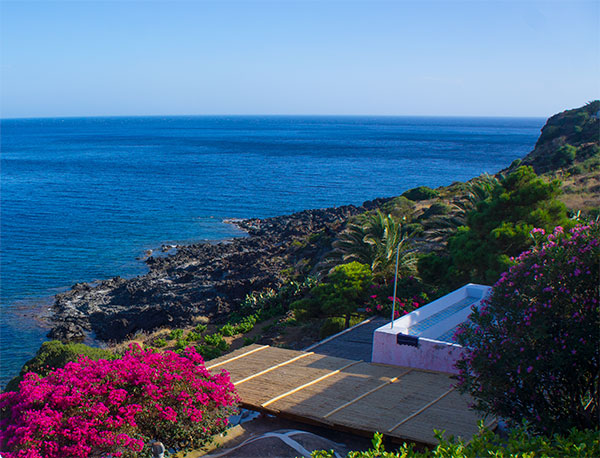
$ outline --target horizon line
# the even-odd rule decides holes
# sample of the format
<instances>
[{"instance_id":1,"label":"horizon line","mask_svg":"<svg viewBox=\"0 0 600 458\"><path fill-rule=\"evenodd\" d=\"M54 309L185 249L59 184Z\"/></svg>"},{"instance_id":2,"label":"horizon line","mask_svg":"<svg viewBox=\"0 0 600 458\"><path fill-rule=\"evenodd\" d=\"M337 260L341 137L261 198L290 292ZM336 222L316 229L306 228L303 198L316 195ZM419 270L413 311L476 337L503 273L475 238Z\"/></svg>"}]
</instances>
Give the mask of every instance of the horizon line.
<instances>
[{"instance_id":1,"label":"horizon line","mask_svg":"<svg viewBox=\"0 0 600 458\"><path fill-rule=\"evenodd\" d=\"M293 117L334 117L341 118L345 117L349 118L356 117L391 118L489 118L501 118L512 119L516 118L525 119L546 119L553 115L548 116L540 115L478 115L427 115L387 114L272 114L264 114L256 113L254 114L139 114L129 115L125 114L119 115L66 115L44 116L24 116L8 117L0 116L0 121L21 120L65 119L114 118L136 118L187 117Z\"/></svg>"}]
</instances>

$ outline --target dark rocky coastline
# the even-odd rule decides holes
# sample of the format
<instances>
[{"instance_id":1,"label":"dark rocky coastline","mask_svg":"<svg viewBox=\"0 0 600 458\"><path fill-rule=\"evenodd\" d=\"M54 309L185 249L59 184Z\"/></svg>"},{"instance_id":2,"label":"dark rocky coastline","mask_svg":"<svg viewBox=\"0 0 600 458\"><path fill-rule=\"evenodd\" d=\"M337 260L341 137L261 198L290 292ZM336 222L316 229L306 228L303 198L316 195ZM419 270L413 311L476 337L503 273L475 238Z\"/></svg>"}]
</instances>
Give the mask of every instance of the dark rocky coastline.
<instances>
[{"instance_id":1,"label":"dark rocky coastline","mask_svg":"<svg viewBox=\"0 0 600 458\"><path fill-rule=\"evenodd\" d=\"M349 217L373 208L387 199L367 202L360 207L350 206L304 211L290 215L261 219L236 220L231 223L246 231L249 236L216 243L201 243L177 247L176 253L168 256L150 257L146 260L149 270L147 274L130 279L117 277L99 282L75 284L69 291L57 295L53 306L52 327L48 337L66 342L82 340L86 334L93 333L97 339L105 341L121 341L139 331L149 331L164 327L181 327L192 324L194 317L203 316L218 320L234 310L249 293L268 287L278 287L285 279L284 270L294 265L301 253L303 259L309 258L314 261L323 254L324 246L305 242L310 234L321 233L330 240L340 231Z\"/></svg>"}]
</instances>

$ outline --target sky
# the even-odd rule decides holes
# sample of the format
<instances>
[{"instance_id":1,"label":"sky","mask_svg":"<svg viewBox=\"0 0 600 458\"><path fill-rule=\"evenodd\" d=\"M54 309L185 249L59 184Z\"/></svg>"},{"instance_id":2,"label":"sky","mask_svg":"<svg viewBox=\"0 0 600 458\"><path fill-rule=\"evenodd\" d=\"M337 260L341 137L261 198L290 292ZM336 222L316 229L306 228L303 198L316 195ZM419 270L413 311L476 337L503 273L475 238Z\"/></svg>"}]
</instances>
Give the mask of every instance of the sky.
<instances>
[{"instance_id":1,"label":"sky","mask_svg":"<svg viewBox=\"0 0 600 458\"><path fill-rule=\"evenodd\" d=\"M510 1L333 1L114 1L0 1L0 116L4 118L82 116L244 114L463 116L547 116L600 97L600 1Z\"/></svg>"}]
</instances>

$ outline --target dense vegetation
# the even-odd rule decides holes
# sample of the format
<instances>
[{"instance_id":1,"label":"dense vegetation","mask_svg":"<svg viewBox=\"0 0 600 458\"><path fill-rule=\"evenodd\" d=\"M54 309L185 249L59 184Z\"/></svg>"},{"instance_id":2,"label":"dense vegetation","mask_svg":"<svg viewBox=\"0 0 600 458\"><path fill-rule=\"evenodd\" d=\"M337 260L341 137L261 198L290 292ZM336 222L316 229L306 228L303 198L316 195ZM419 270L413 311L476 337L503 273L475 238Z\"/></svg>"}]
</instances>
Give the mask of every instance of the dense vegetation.
<instances>
[{"instance_id":1,"label":"dense vegetation","mask_svg":"<svg viewBox=\"0 0 600 458\"><path fill-rule=\"evenodd\" d=\"M545 238L543 229L535 229L531 233L541 239L538 245L520 255L514 264L495 285L489 302L473 312L469 322L464 323L457 333L458 340L465 348L465 358L458 363L461 370L460 387L474 397L478 409L518 423L525 419L539 432L566 432L571 428L597 428L600 411L600 304L600 223L578 226L566 234L560 226Z\"/></svg>"},{"instance_id":2,"label":"dense vegetation","mask_svg":"<svg viewBox=\"0 0 600 458\"><path fill-rule=\"evenodd\" d=\"M532 434L524 427L517 427L510 431L509 437L505 439L484 428L480 424L480 432L468 443L459 438L444 438L442 432L434 432L439 444L432 449L417 450L414 444L404 444L395 451L386 451L383 442L381 434L376 433L372 441L373 448L365 451L352 451L347 454L347 458L477 458L484 457L507 458L532 458L536 457L547 458L563 457L580 458L594 458L600 455L600 443L598 431L592 430L581 431L573 429L562 435L555 435L547 437ZM337 456L333 451L322 450L311 453L312 458L333 458Z\"/></svg>"},{"instance_id":3,"label":"dense vegetation","mask_svg":"<svg viewBox=\"0 0 600 458\"><path fill-rule=\"evenodd\" d=\"M556 199L560 191L560 183L556 180L548 183L536 176L531 167L521 167L498 182L491 190L490 196L479 202L474 210L468 213L466 224L460 227L448 241L448 251L451 262L448 266L451 275L464 282L469 280L480 283L493 283L511 264L510 257L517 256L531 245L530 231L535 227L550 230L557 225L570 226L566 207Z\"/></svg>"}]
</instances>

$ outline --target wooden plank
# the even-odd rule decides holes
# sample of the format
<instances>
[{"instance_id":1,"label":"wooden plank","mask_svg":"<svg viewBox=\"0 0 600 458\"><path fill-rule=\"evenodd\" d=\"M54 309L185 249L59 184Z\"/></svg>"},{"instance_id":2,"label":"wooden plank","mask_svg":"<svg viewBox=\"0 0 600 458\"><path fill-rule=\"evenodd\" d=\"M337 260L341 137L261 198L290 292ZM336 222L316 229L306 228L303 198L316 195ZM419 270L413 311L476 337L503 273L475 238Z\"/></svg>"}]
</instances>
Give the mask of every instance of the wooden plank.
<instances>
[{"instance_id":1,"label":"wooden plank","mask_svg":"<svg viewBox=\"0 0 600 458\"><path fill-rule=\"evenodd\" d=\"M390 433L397 428L408 421L420 414L426 410L455 390L455 388L453 387L447 391L440 396L430 402L398 423L388 430L387 432Z\"/></svg>"},{"instance_id":2,"label":"wooden plank","mask_svg":"<svg viewBox=\"0 0 600 458\"><path fill-rule=\"evenodd\" d=\"M326 418L353 404L364 398L369 395L392 383L396 382L401 377L407 374L413 370L411 369L406 371L398 376L393 378L386 382L356 397L324 415L323 418Z\"/></svg>"},{"instance_id":3,"label":"wooden plank","mask_svg":"<svg viewBox=\"0 0 600 458\"><path fill-rule=\"evenodd\" d=\"M260 406L265 407L283 398L302 390L319 382L340 372L345 369L361 362L362 361L354 361L348 364L347 364L339 369L326 374L308 383L302 385L287 392L275 397L264 403Z\"/></svg>"},{"instance_id":4,"label":"wooden plank","mask_svg":"<svg viewBox=\"0 0 600 458\"><path fill-rule=\"evenodd\" d=\"M298 386L312 381L319 377L335 370L342 366L351 362L350 360L335 358L317 354L312 354L307 357L295 361L291 364L286 365L268 373L253 379L237 387L240 397L247 402L251 400L253 404L259 407L265 402L277 395L292 390Z\"/></svg>"},{"instance_id":5,"label":"wooden plank","mask_svg":"<svg viewBox=\"0 0 600 458\"><path fill-rule=\"evenodd\" d=\"M210 370L214 368L231 362L245 357L249 355L265 349L270 348L268 345L264 345L250 350L243 353L234 357L229 358L224 360L224 361L219 362L206 367L206 369Z\"/></svg>"},{"instance_id":6,"label":"wooden plank","mask_svg":"<svg viewBox=\"0 0 600 458\"><path fill-rule=\"evenodd\" d=\"M275 407L281 411L324 421L329 421L321 417L349 400L357 393L361 393L376 387L398 375L401 371L392 366L374 368L368 363L363 362L350 367L339 373L325 379L318 384L310 386L269 406ZM326 359L328 363L336 362L336 366L331 369L336 369L349 360L337 359ZM322 371L321 375L327 373Z\"/></svg>"},{"instance_id":7,"label":"wooden plank","mask_svg":"<svg viewBox=\"0 0 600 458\"><path fill-rule=\"evenodd\" d=\"M434 406L408 421L389 434L401 440L418 440L424 442L435 442L434 429L440 430L444 430L446 435L452 435L456 437L461 437L467 440L478 432L478 420L482 417L479 413L468 408L472 400L469 396L462 395L456 390L437 402Z\"/></svg>"},{"instance_id":8,"label":"wooden plank","mask_svg":"<svg viewBox=\"0 0 600 458\"><path fill-rule=\"evenodd\" d=\"M238 387L237 386L247 381L260 376L277 369L284 366L292 363L297 360L314 354L314 352L302 353L288 360L268 368L252 375L244 378L235 382L234 381L234 386Z\"/></svg>"},{"instance_id":9,"label":"wooden plank","mask_svg":"<svg viewBox=\"0 0 600 458\"><path fill-rule=\"evenodd\" d=\"M384 432L392 425L396 424L399 418L404 418L417 411L436 398L447 391L450 385L450 379L447 375L430 373L414 370L406 375L396 382L385 386L366 397L350 405L327 418L332 425L345 425L357 428L364 428Z\"/></svg>"}]
</instances>

